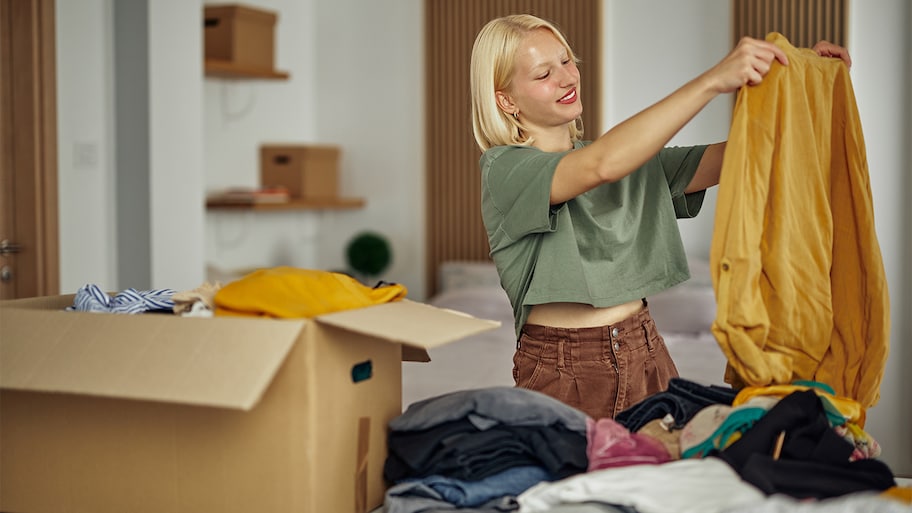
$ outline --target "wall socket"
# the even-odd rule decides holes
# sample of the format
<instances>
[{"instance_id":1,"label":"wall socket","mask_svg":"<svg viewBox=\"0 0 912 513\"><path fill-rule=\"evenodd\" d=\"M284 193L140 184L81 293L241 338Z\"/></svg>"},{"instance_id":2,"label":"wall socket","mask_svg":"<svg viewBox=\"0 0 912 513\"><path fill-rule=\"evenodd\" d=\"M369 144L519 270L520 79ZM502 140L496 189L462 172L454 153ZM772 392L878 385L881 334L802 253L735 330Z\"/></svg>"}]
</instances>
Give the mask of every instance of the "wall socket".
<instances>
[{"instance_id":1,"label":"wall socket","mask_svg":"<svg viewBox=\"0 0 912 513\"><path fill-rule=\"evenodd\" d=\"M88 170L98 168L98 144L93 142L75 142L73 145L73 158L72 162L75 169Z\"/></svg>"}]
</instances>

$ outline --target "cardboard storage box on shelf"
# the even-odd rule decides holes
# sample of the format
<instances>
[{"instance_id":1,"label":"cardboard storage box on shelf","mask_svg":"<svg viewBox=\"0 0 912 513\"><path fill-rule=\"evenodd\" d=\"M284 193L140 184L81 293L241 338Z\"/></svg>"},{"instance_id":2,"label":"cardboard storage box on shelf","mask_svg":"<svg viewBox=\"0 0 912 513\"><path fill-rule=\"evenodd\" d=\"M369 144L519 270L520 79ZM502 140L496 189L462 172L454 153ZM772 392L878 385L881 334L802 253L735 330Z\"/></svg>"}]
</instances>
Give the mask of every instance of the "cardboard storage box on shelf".
<instances>
[{"instance_id":1,"label":"cardboard storage box on shelf","mask_svg":"<svg viewBox=\"0 0 912 513\"><path fill-rule=\"evenodd\" d=\"M257 69L272 70L274 66L275 27L277 16L274 12L235 4L209 5L204 7L204 49L205 58L229 62L235 65Z\"/></svg>"},{"instance_id":2,"label":"cardboard storage box on shelf","mask_svg":"<svg viewBox=\"0 0 912 513\"><path fill-rule=\"evenodd\" d=\"M261 181L262 186L284 186L288 189L292 198L307 199L338 198L338 163L340 150L337 146L325 145L262 145L260 149Z\"/></svg>"},{"instance_id":3,"label":"cardboard storage box on shelf","mask_svg":"<svg viewBox=\"0 0 912 513\"><path fill-rule=\"evenodd\" d=\"M427 360L426 349L496 327L498 323L406 300L299 320L223 317L205 319L150 313L136 315L63 311L73 302L73 295L0 301L0 512L30 512L91 511L95 513L244 512L363 512L382 505L385 486L382 478L388 422L401 413L401 359Z\"/></svg>"}]
</instances>

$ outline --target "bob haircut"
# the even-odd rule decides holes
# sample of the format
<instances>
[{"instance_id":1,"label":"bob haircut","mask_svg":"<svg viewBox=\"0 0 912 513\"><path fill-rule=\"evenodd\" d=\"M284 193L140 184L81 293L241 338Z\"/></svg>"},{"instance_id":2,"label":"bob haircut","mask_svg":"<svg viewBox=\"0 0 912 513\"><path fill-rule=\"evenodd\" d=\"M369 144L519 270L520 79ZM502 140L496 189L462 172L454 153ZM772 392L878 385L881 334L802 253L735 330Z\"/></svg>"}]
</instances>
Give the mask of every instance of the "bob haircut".
<instances>
[{"instance_id":1,"label":"bob haircut","mask_svg":"<svg viewBox=\"0 0 912 513\"><path fill-rule=\"evenodd\" d=\"M478 33L472 49L470 72L473 129L475 140L482 151L500 145L532 145L533 139L525 135L521 122L498 107L494 92L508 89L515 70L515 56L524 37L530 32L541 29L549 30L566 49L571 59L579 62L562 33L550 22L529 14L517 14L490 20ZM582 137L582 119L577 119L567 124L571 140L575 142Z\"/></svg>"}]
</instances>

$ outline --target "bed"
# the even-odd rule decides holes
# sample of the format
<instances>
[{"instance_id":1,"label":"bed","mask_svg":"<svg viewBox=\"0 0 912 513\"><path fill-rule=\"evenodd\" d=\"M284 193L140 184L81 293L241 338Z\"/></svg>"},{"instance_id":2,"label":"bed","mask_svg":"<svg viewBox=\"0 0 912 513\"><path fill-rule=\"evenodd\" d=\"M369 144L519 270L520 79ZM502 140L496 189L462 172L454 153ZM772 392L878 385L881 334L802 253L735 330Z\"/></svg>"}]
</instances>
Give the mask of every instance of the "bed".
<instances>
[{"instance_id":1,"label":"bed","mask_svg":"<svg viewBox=\"0 0 912 513\"><path fill-rule=\"evenodd\" d=\"M430 304L501 322L501 327L429 351L431 363L403 363L403 409L416 401L457 390L505 385L513 386L512 361L515 344L512 309L492 263L450 261L442 264L439 270L440 292L427 300ZM650 310L674 360L681 376L702 384L721 384L726 360L710 331L715 312L715 301L707 260L690 257L691 280L648 299Z\"/></svg>"}]
</instances>

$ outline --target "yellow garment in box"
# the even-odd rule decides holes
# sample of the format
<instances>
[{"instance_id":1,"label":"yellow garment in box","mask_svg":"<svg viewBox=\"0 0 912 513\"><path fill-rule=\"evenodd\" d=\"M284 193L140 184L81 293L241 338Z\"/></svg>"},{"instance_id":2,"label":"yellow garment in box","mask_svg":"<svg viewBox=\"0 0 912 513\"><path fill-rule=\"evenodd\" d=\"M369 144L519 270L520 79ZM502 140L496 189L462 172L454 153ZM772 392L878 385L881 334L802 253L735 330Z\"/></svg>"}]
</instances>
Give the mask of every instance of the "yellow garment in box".
<instances>
[{"instance_id":1,"label":"yellow garment in box","mask_svg":"<svg viewBox=\"0 0 912 513\"><path fill-rule=\"evenodd\" d=\"M341 273L281 266L273 268L257 270L221 288L215 296L216 316L258 316L278 318L309 318L327 313L364 307L403 299L408 292L405 286L397 284L382 285L374 288L366 286L349 276Z\"/></svg>"}]
</instances>

